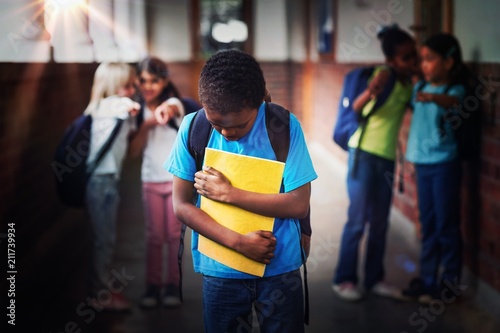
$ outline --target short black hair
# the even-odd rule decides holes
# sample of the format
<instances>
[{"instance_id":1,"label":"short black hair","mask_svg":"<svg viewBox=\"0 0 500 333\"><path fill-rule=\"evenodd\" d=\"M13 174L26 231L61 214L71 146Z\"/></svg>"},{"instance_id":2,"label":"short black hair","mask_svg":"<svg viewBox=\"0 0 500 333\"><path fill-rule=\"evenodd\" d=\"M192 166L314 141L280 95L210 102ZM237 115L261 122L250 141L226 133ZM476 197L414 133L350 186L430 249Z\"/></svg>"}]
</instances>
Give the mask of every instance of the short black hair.
<instances>
[{"instance_id":1,"label":"short black hair","mask_svg":"<svg viewBox=\"0 0 500 333\"><path fill-rule=\"evenodd\" d=\"M266 93L266 85L263 73L259 64L254 57L241 51L235 50L225 50L218 52L211 57L202 68L198 85L199 98L202 105L212 111L222 114L226 114L230 112L238 112L245 108L258 108L263 101Z\"/></svg>"},{"instance_id":2,"label":"short black hair","mask_svg":"<svg viewBox=\"0 0 500 333\"><path fill-rule=\"evenodd\" d=\"M378 39L381 41L381 45L383 53L387 59L392 59L396 54L396 48L401 45L411 42L414 42L414 39L405 31L399 28L398 24L392 24L392 25L384 27L381 30L377 35Z\"/></svg>"}]
</instances>

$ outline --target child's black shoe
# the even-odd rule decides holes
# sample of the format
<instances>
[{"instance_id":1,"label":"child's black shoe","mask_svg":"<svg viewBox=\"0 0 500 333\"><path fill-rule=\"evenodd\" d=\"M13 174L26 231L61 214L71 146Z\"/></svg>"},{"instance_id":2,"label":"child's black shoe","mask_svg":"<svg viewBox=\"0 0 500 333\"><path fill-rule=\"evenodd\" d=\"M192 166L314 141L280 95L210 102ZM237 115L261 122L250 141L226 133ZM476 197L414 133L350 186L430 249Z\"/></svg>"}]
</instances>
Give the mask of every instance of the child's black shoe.
<instances>
[{"instance_id":1,"label":"child's black shoe","mask_svg":"<svg viewBox=\"0 0 500 333\"><path fill-rule=\"evenodd\" d=\"M149 285L146 292L142 298L141 301L141 307L146 308L154 308L158 306L159 306L161 297L160 296L160 289L158 286L154 285Z\"/></svg>"},{"instance_id":2,"label":"child's black shoe","mask_svg":"<svg viewBox=\"0 0 500 333\"><path fill-rule=\"evenodd\" d=\"M410 301L416 301L422 304L429 304L434 298L434 293L427 288L424 283L422 279L418 278L415 278L410 281L409 287L402 290L403 299Z\"/></svg>"}]
</instances>

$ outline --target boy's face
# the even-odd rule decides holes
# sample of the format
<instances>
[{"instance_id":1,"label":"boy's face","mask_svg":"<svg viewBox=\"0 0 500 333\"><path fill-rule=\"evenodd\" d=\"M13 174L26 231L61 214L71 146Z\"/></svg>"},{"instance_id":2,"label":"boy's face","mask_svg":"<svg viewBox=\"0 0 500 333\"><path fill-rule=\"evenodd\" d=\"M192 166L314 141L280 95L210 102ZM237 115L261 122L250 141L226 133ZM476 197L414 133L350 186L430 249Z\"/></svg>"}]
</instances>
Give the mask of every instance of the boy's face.
<instances>
[{"instance_id":1,"label":"boy's face","mask_svg":"<svg viewBox=\"0 0 500 333\"><path fill-rule=\"evenodd\" d=\"M245 136L252 128L257 115L258 109L252 108L245 108L238 112L230 112L223 115L205 108L206 115L207 119L216 131L217 131L229 141L235 141Z\"/></svg>"}]
</instances>

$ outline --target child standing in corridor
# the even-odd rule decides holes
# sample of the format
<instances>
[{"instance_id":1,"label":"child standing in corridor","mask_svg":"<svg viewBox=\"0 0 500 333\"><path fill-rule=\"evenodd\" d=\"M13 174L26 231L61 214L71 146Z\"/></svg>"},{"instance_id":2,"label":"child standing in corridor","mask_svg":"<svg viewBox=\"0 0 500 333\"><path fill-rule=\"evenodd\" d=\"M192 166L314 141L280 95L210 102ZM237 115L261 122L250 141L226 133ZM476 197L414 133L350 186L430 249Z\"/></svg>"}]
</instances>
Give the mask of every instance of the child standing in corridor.
<instances>
[{"instance_id":1,"label":"child standing in corridor","mask_svg":"<svg viewBox=\"0 0 500 333\"><path fill-rule=\"evenodd\" d=\"M461 274L462 260L462 249L460 225L460 183L461 175L458 145L453 126L462 126L451 121L449 110L463 101L466 89L468 72L462 60L460 45L454 36L442 33L430 37L424 44L421 50L421 68L425 79L415 85L413 99L413 112L406 155L407 160L414 163L417 176L417 188L419 215L422 235L422 243L420 259L420 276L412 280L408 288L403 290L403 295L423 303L428 303L449 285L458 283ZM443 270L441 274L437 273L442 265Z\"/></svg>"},{"instance_id":2,"label":"child standing in corridor","mask_svg":"<svg viewBox=\"0 0 500 333\"><path fill-rule=\"evenodd\" d=\"M113 132L117 131L112 144L103 156L95 168L87 183L86 194L86 206L91 222L93 248L89 278L90 305L98 311L106 310L117 311L128 310L131 305L121 292L113 292L110 299L101 299L101 291L107 291L110 279L111 266L116 239L116 228L119 199L119 183L123 162L127 151L130 134L135 130L135 116L140 108L139 104L129 99L136 93L134 84L136 77L134 69L130 65L123 63L101 63L97 69L94 78L90 102L84 113L92 115L91 140L90 151L87 163L87 171L95 164L97 155Z\"/></svg>"},{"instance_id":3,"label":"child standing in corridor","mask_svg":"<svg viewBox=\"0 0 500 333\"><path fill-rule=\"evenodd\" d=\"M134 134L129 151L131 156L138 156L142 154L141 174L143 199L145 217L146 251L146 291L141 300L140 305L144 308L154 308L161 304L168 307L180 306L179 283L180 273L177 259L181 232L181 223L174 214L172 202L172 175L161 167L170 152L177 133L178 128L185 114L198 110L201 106L192 99L181 97L170 77L166 63L155 57L148 57L139 63L139 77L138 84L142 102L141 112L138 116L140 125L138 132ZM166 259L163 252L166 244L167 250ZM163 270L166 266L166 278L163 277Z\"/></svg>"},{"instance_id":4,"label":"child standing in corridor","mask_svg":"<svg viewBox=\"0 0 500 333\"><path fill-rule=\"evenodd\" d=\"M411 95L412 85L410 79L416 70L417 57L414 39L409 34L395 26L383 29L379 35L382 42L382 49L386 59L386 64L376 68L366 90L353 101L353 109L364 116L369 114L391 76L394 86L386 101L371 115L362 132L361 125L348 141L349 152L347 184L349 199L348 220L344 227L338 261L334 275L332 288L339 298L348 301L356 301L361 299L363 295L358 285L358 255L361 239L367 226L369 226L364 269L364 289L378 295L399 298L401 292L384 281L384 260L388 219L392 198L393 183L392 178L387 176L394 173L394 164L399 130L402 119Z\"/></svg>"}]
</instances>

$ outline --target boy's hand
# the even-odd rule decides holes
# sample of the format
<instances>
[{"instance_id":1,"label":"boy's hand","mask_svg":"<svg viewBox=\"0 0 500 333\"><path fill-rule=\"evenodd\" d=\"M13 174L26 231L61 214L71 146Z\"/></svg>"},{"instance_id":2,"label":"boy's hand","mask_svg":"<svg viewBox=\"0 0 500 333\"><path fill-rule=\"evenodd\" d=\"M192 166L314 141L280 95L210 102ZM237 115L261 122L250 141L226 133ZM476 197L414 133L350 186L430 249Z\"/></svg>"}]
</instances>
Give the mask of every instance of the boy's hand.
<instances>
[{"instance_id":1,"label":"boy's hand","mask_svg":"<svg viewBox=\"0 0 500 333\"><path fill-rule=\"evenodd\" d=\"M198 194L202 195L212 200L222 202L227 202L228 200L229 193L232 187L230 181L222 173L215 169L208 166L204 166L202 171L198 171L195 175L195 181L194 186L196 189Z\"/></svg>"},{"instance_id":2,"label":"boy's hand","mask_svg":"<svg viewBox=\"0 0 500 333\"><path fill-rule=\"evenodd\" d=\"M269 231L258 230L258 231L247 233L249 234L242 235L241 240L238 245L237 251L242 254L251 259L260 263L269 264L271 260L274 256L274 252L276 247L276 239L273 234Z\"/></svg>"}]
</instances>

